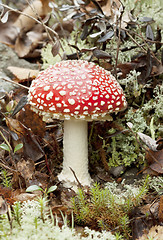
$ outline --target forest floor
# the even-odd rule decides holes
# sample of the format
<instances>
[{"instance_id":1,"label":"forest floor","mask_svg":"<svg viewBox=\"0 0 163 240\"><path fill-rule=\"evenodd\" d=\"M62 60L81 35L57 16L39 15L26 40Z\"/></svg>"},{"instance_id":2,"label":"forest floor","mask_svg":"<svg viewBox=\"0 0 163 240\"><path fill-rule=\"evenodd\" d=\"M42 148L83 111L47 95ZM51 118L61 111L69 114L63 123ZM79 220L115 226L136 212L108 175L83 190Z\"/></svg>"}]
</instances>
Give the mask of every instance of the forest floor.
<instances>
[{"instance_id":1,"label":"forest floor","mask_svg":"<svg viewBox=\"0 0 163 240\"><path fill-rule=\"evenodd\" d=\"M163 29L161 17L161 7L156 8L155 3L150 4L146 1L135 1L131 7L130 1L70 1L55 1L35 0L31 3L27 1L0 1L1 20L0 25L0 236L4 239L107 239L140 239L160 239L163 232L163 130L162 126L163 110L163 49L162 44ZM39 72L63 60L78 60L80 59L94 63L109 71L117 80L123 89L128 105L124 111L112 115L112 121L92 121L88 123L89 172L94 183L90 187L84 186L78 181L78 190L76 191L72 188L66 188L57 176L62 171L63 153L63 121L57 120L47 123L37 113L32 111L31 107L27 100L28 91L33 80L37 77ZM31 230L33 238L29 235ZM77 180L77 176L73 173Z\"/></svg>"}]
</instances>

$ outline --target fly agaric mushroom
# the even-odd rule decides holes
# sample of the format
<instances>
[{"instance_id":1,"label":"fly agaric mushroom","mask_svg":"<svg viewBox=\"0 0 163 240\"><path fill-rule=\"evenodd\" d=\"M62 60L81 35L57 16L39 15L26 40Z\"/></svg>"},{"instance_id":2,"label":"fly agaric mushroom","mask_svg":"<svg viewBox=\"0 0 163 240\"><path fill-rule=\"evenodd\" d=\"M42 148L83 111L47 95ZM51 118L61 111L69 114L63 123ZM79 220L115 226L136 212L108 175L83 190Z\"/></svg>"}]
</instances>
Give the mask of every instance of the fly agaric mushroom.
<instances>
[{"instance_id":1,"label":"fly agaric mushroom","mask_svg":"<svg viewBox=\"0 0 163 240\"><path fill-rule=\"evenodd\" d=\"M58 176L59 180L64 182L64 186L71 186L71 184L76 183L76 177L82 185L90 185L91 181L91 178L88 171L88 144L87 121L100 120L100 121L111 120L109 114L113 112L118 112L123 110L128 106L122 89L119 84L109 71L107 71L103 68L95 65L94 63L81 60L66 60L58 63L39 73L38 77L33 81L29 90L28 100L31 105L33 110L44 116L45 119L57 119L64 120L63 152L64 156L63 165L63 169Z\"/></svg>"}]
</instances>

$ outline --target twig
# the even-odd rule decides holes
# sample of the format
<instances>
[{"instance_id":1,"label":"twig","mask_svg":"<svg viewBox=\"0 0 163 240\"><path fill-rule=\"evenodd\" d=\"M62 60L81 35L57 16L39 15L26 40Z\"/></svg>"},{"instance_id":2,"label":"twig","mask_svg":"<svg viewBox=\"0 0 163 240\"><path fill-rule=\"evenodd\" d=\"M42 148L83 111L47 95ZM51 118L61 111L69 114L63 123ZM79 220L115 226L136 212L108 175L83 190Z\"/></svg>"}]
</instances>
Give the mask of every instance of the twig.
<instances>
[{"instance_id":1,"label":"twig","mask_svg":"<svg viewBox=\"0 0 163 240\"><path fill-rule=\"evenodd\" d=\"M157 41L156 40L144 39L144 41L151 43L160 43L158 44L163 45L163 42ZM139 34L135 33L135 35L136 35L141 38L142 38Z\"/></svg>"},{"instance_id":2,"label":"twig","mask_svg":"<svg viewBox=\"0 0 163 240\"><path fill-rule=\"evenodd\" d=\"M51 169L50 171L49 164L47 159L47 155L45 153L45 160L46 166L48 170L49 173L52 174Z\"/></svg>"},{"instance_id":3,"label":"twig","mask_svg":"<svg viewBox=\"0 0 163 240\"><path fill-rule=\"evenodd\" d=\"M157 41L156 40L144 39L145 38L141 35L140 35L132 30L130 30L132 29L128 30L124 28L120 28L123 30L127 32L130 32L134 34L146 42L154 43L158 43L162 45L163 45L163 42Z\"/></svg>"},{"instance_id":4,"label":"twig","mask_svg":"<svg viewBox=\"0 0 163 240\"><path fill-rule=\"evenodd\" d=\"M35 14L44 28L45 28L45 30L50 40L54 43L53 39L49 33L48 29L44 22L42 20L38 13L36 8L28 1L30 0L26 0L27 4L30 6L32 10ZM59 39L58 34L55 32L57 35L56 39L57 38L58 41ZM63 48L60 42L60 45L63 51L65 50ZM61 59L62 59L61 55L58 53Z\"/></svg>"},{"instance_id":5,"label":"twig","mask_svg":"<svg viewBox=\"0 0 163 240\"><path fill-rule=\"evenodd\" d=\"M120 27L119 25L118 36L118 41L117 46L116 57L115 70L115 77L117 80L117 72L118 58L119 54L120 40ZM121 22L121 20L119 21ZM119 24L121 25L121 23Z\"/></svg>"},{"instance_id":6,"label":"twig","mask_svg":"<svg viewBox=\"0 0 163 240\"><path fill-rule=\"evenodd\" d=\"M45 163L45 160L42 160L42 161L35 163L35 167L36 166L42 163Z\"/></svg>"},{"instance_id":7,"label":"twig","mask_svg":"<svg viewBox=\"0 0 163 240\"><path fill-rule=\"evenodd\" d=\"M124 7L122 4L123 8L123 11L121 12L120 19L119 20L120 20L119 24L118 33L118 38L117 49L116 56L115 71L115 76L117 80L117 70L118 60L119 52L120 48L119 50L121 39L120 40L121 26L122 18L124 11ZM118 22L118 18L117 21Z\"/></svg>"},{"instance_id":8,"label":"twig","mask_svg":"<svg viewBox=\"0 0 163 240\"><path fill-rule=\"evenodd\" d=\"M108 173L110 170L108 163L106 159L106 152L105 151L102 147L98 150L100 151L101 159L102 162L104 166L104 168Z\"/></svg>"},{"instance_id":9,"label":"twig","mask_svg":"<svg viewBox=\"0 0 163 240\"><path fill-rule=\"evenodd\" d=\"M150 48L148 44L147 43L147 42L156 43L157 43L157 41L145 40L143 36L142 35L141 33L140 35L132 31L133 33L143 40L143 41L146 46L150 51L153 57L154 58L155 58L158 63L161 64L162 64L160 60L158 59ZM141 48L144 53L147 54L147 50L144 49L132 36L129 32L129 30L122 28L122 31L123 29L126 33L138 47ZM161 44L163 44L162 42Z\"/></svg>"},{"instance_id":10,"label":"twig","mask_svg":"<svg viewBox=\"0 0 163 240\"><path fill-rule=\"evenodd\" d=\"M18 10L10 7L2 3L0 3L0 5L12 11L23 15L35 21L39 24L43 25L44 24L37 19L27 14L25 14L25 13ZM57 33L52 29L49 27L45 25L46 28L54 34L57 39L59 39L59 37Z\"/></svg>"},{"instance_id":11,"label":"twig","mask_svg":"<svg viewBox=\"0 0 163 240\"><path fill-rule=\"evenodd\" d=\"M6 143L12 153L12 148L10 144L6 138L1 131L0 129L0 134ZM3 129L1 126L0 128Z\"/></svg>"},{"instance_id":12,"label":"twig","mask_svg":"<svg viewBox=\"0 0 163 240\"><path fill-rule=\"evenodd\" d=\"M14 173L17 173L18 171L11 168L5 165L4 163L0 162L0 165L5 168ZM1 159L0 159L1 161L3 160Z\"/></svg>"},{"instance_id":13,"label":"twig","mask_svg":"<svg viewBox=\"0 0 163 240\"><path fill-rule=\"evenodd\" d=\"M65 41L66 40L71 52L73 53L72 47L70 45L69 40L65 33L65 31L63 27L61 21L60 23L60 19L57 17L57 13L56 15L55 13L52 9L52 15L55 19L56 18L57 21L60 25L61 30L64 36ZM61 46L63 51L64 53L64 50L62 46Z\"/></svg>"},{"instance_id":14,"label":"twig","mask_svg":"<svg viewBox=\"0 0 163 240\"><path fill-rule=\"evenodd\" d=\"M138 43L137 42L132 36L129 32L128 30L124 29L122 29L126 31L126 33L138 47L141 48L144 53L147 54L147 51Z\"/></svg>"},{"instance_id":15,"label":"twig","mask_svg":"<svg viewBox=\"0 0 163 240\"><path fill-rule=\"evenodd\" d=\"M82 190L83 188L83 187L81 183L79 181L76 175L74 170L70 167L69 167L73 174L78 184L78 185Z\"/></svg>"},{"instance_id":16,"label":"twig","mask_svg":"<svg viewBox=\"0 0 163 240\"><path fill-rule=\"evenodd\" d=\"M27 87L23 85L20 84L8 79L4 78L1 78L4 80L18 86L26 89L29 90L29 87Z\"/></svg>"},{"instance_id":17,"label":"twig","mask_svg":"<svg viewBox=\"0 0 163 240\"><path fill-rule=\"evenodd\" d=\"M160 62L158 63L162 65L161 61L158 59L157 58L147 43L144 38L141 32L141 30L139 25L138 23L139 33L140 31L140 36L139 37L141 38L148 49L148 51L149 49L152 55L155 59L157 62Z\"/></svg>"},{"instance_id":18,"label":"twig","mask_svg":"<svg viewBox=\"0 0 163 240\"><path fill-rule=\"evenodd\" d=\"M12 164L15 168L16 170L17 168L13 158L13 150L9 142L5 136L3 134L1 130L0 130L0 134L6 143L9 148L9 156ZM0 127L0 129L4 129L1 127ZM6 119L7 121L7 118Z\"/></svg>"}]
</instances>

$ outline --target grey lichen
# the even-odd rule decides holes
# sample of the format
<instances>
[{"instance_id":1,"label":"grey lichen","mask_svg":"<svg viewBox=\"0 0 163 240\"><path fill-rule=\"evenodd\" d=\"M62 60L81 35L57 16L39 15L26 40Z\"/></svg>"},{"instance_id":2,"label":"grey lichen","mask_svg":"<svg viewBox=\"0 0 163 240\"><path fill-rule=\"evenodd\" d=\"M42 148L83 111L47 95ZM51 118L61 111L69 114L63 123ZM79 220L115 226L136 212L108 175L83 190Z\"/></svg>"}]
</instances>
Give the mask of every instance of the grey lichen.
<instances>
[{"instance_id":1,"label":"grey lichen","mask_svg":"<svg viewBox=\"0 0 163 240\"><path fill-rule=\"evenodd\" d=\"M130 107L125 115L125 118L116 120L125 130L126 126L126 122L130 122L134 125L132 129L135 133L140 132L144 133L151 137L155 136L155 139L163 135L163 128L161 124L161 120L163 117L163 84L161 85L158 84L153 91L153 97L147 103L147 101L136 109L132 107ZM109 166L114 166L123 165L128 166L135 162L141 164L144 162L144 158L145 154L143 149L139 145L134 135L130 132L124 134L119 134L111 138L111 143L104 145L108 155L108 161ZM125 91L127 98L131 98L131 94L135 93L135 97L146 92L146 86L140 86L133 76L136 74L131 74L121 81L124 85L126 82ZM114 133L117 131L114 129L109 129L108 132L109 135Z\"/></svg>"}]
</instances>

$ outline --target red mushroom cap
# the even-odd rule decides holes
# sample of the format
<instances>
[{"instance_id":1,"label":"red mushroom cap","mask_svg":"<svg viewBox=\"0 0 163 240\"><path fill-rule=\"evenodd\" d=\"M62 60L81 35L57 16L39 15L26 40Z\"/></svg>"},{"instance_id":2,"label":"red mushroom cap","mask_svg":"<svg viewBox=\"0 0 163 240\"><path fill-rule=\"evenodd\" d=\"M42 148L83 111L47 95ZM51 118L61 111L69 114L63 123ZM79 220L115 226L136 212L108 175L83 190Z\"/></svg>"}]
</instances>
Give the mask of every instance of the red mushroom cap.
<instances>
[{"instance_id":1,"label":"red mushroom cap","mask_svg":"<svg viewBox=\"0 0 163 240\"><path fill-rule=\"evenodd\" d=\"M122 111L127 107L127 103L121 87L114 77L110 72L101 67L95 65L94 63L81 60L69 60L60 62L39 73L38 77L33 81L30 88L28 97L29 103L43 115L48 114L48 117L60 119L71 119L100 120L107 119L109 113Z\"/></svg>"}]
</instances>

